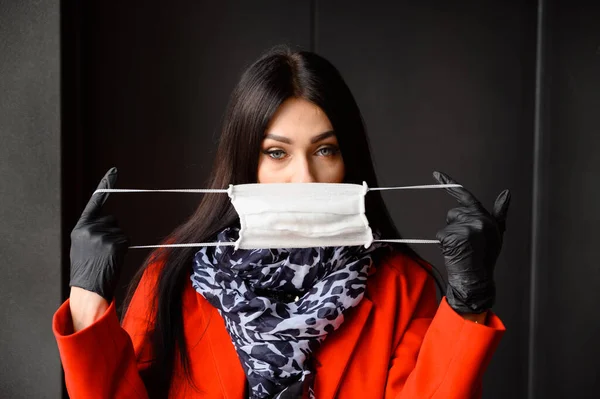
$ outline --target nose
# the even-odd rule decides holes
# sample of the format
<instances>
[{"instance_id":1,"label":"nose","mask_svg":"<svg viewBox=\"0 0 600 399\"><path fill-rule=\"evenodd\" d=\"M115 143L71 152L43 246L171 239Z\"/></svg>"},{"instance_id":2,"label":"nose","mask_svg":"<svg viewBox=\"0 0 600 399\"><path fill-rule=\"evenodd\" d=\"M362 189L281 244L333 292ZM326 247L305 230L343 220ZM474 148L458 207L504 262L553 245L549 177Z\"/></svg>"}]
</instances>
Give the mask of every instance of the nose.
<instances>
[{"instance_id":1,"label":"nose","mask_svg":"<svg viewBox=\"0 0 600 399\"><path fill-rule=\"evenodd\" d=\"M316 182L315 176L312 170L309 160L304 157L297 160L297 162L294 166L294 170L293 175L291 181L293 183L312 183Z\"/></svg>"}]
</instances>

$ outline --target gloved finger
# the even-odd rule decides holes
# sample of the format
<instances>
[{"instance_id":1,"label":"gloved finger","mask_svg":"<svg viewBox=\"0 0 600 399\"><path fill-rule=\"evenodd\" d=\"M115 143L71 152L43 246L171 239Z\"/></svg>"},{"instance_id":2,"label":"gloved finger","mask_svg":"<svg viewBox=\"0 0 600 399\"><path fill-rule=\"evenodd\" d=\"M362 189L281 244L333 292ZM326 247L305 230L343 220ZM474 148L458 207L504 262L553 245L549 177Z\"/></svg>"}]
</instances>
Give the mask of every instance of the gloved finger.
<instances>
[{"instance_id":1,"label":"gloved finger","mask_svg":"<svg viewBox=\"0 0 600 399\"><path fill-rule=\"evenodd\" d=\"M440 247L445 251L454 248L458 248L462 246L468 239L471 230L469 225L464 223L458 223L454 224L451 224L442 229L437 232L436 237L437 240L440 241Z\"/></svg>"},{"instance_id":2,"label":"gloved finger","mask_svg":"<svg viewBox=\"0 0 600 399\"><path fill-rule=\"evenodd\" d=\"M493 210L493 215L499 224L504 225L506 221L507 213L510 205L511 199L511 194L509 190L505 190L501 193L500 193L495 202Z\"/></svg>"},{"instance_id":3,"label":"gloved finger","mask_svg":"<svg viewBox=\"0 0 600 399\"><path fill-rule=\"evenodd\" d=\"M108 232L108 233L105 238L106 240L111 242L114 246L119 247L123 247L128 248L130 241L128 237L120 230L119 229L115 229Z\"/></svg>"},{"instance_id":4,"label":"gloved finger","mask_svg":"<svg viewBox=\"0 0 600 399\"><path fill-rule=\"evenodd\" d=\"M110 215L107 215L94 219L93 224L99 226L104 226L109 228L112 227L117 227L118 223L117 224L117 220L114 216Z\"/></svg>"},{"instance_id":5,"label":"gloved finger","mask_svg":"<svg viewBox=\"0 0 600 399\"><path fill-rule=\"evenodd\" d=\"M121 237L125 237L124 233L123 232L120 228L116 227L109 227L107 228L102 230L102 235L106 238L112 238L116 239Z\"/></svg>"},{"instance_id":6,"label":"gloved finger","mask_svg":"<svg viewBox=\"0 0 600 399\"><path fill-rule=\"evenodd\" d=\"M444 189L451 195L463 206L470 206L475 204L479 204L479 202L473 194L463 187L449 187ZM449 176L443 173L437 171L433 171L433 176L436 181L441 184L459 184L453 179Z\"/></svg>"},{"instance_id":7,"label":"gloved finger","mask_svg":"<svg viewBox=\"0 0 600 399\"><path fill-rule=\"evenodd\" d=\"M457 207L452 209L447 213L446 222L447 224L458 223L465 223L474 218L482 215L481 211L476 208Z\"/></svg>"},{"instance_id":8,"label":"gloved finger","mask_svg":"<svg viewBox=\"0 0 600 399\"><path fill-rule=\"evenodd\" d=\"M118 226L117 219L110 215L109 216L105 216L88 221L84 224L80 224L73 229L71 233L71 238L78 237L91 237L91 235L106 234L115 231L121 231Z\"/></svg>"},{"instance_id":9,"label":"gloved finger","mask_svg":"<svg viewBox=\"0 0 600 399\"><path fill-rule=\"evenodd\" d=\"M85 208L79 220L78 225L85 223L97 216L102 206L105 202L109 195L109 193L97 193L92 195ZM105 189L114 188L116 184L117 176L117 168L113 167L108 171L98 185L97 189Z\"/></svg>"},{"instance_id":10,"label":"gloved finger","mask_svg":"<svg viewBox=\"0 0 600 399\"><path fill-rule=\"evenodd\" d=\"M94 228L104 231L102 232L111 232L115 231L122 232L117 219L112 215L106 215L93 220L95 221L91 222Z\"/></svg>"}]
</instances>

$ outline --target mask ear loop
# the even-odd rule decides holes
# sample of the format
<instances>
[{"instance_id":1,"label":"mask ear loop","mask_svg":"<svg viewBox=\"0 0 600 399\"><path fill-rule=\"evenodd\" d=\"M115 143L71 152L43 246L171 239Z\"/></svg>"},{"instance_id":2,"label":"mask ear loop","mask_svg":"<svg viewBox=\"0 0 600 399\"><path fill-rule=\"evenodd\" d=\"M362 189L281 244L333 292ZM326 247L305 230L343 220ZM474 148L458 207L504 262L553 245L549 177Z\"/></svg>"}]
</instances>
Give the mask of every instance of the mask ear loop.
<instances>
[{"instance_id":1,"label":"mask ear loop","mask_svg":"<svg viewBox=\"0 0 600 399\"><path fill-rule=\"evenodd\" d=\"M445 296L446 286L447 286L440 271L432 264L427 264L431 266L431 271L427 266L422 263L420 259L414 260L433 278L439 291L441 296ZM395 190L426 189L431 189L450 188L463 187L459 184L434 184L432 185L420 185L412 186L390 187L372 188L368 190L374 191ZM408 244L440 244L440 240L412 239L383 239L379 240L373 240L373 242L395 243ZM362 184L366 186L366 183Z\"/></svg>"},{"instance_id":2,"label":"mask ear loop","mask_svg":"<svg viewBox=\"0 0 600 399\"><path fill-rule=\"evenodd\" d=\"M232 185L227 189L98 189L92 194L101 193L146 193L150 192L171 193L225 193L230 194ZM213 247L224 246L236 246L238 242L211 242L209 243L191 243L171 244L149 245L144 245L130 246L129 249L168 248L179 248L194 247L209 246Z\"/></svg>"},{"instance_id":3,"label":"mask ear loop","mask_svg":"<svg viewBox=\"0 0 600 399\"><path fill-rule=\"evenodd\" d=\"M433 184L431 185L421 185L407 186L389 187L369 188L368 191L402 190L425 189L434 189L449 188L464 187L459 184ZM418 239L381 239L377 240L373 240L373 242L393 243L414 244L440 244L440 240Z\"/></svg>"},{"instance_id":4,"label":"mask ear loop","mask_svg":"<svg viewBox=\"0 0 600 399\"><path fill-rule=\"evenodd\" d=\"M460 184L439 184L427 185L407 186L389 187L369 188L365 181L362 183L363 190L361 194L363 196L362 205L362 213L363 219L370 232L371 240L365 243L365 248L367 248L374 242L413 244L439 244L439 240L413 239L382 239L374 240L372 237L372 232L365 214L364 197L368 191L401 190L418 189L434 189L439 188L462 187ZM105 192L106 193L144 193L151 192L174 193L227 193L232 202L235 198L234 185L229 185L228 189L97 189L93 194ZM240 219L241 224L240 235L236 242L220 242L198 243L171 244L130 246L129 249L164 248L196 247L211 246L233 246L238 249L242 239L245 223Z\"/></svg>"}]
</instances>

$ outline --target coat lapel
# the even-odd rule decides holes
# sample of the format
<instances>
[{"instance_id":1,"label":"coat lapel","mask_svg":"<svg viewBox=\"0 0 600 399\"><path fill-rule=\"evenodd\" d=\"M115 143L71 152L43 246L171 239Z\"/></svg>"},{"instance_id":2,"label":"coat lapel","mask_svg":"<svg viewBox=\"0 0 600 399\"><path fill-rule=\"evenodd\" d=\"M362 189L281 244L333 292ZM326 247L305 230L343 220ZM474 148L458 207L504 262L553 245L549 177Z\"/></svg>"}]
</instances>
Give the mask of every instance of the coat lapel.
<instances>
[{"instance_id":1,"label":"coat lapel","mask_svg":"<svg viewBox=\"0 0 600 399\"><path fill-rule=\"evenodd\" d=\"M344 322L339 329L326 338L320 350L315 354L316 366L316 381L315 385L316 397L320 399L333 399L337 393L347 365L351 358L354 350L371 312L373 305L371 301L365 296L359 305L348 312Z\"/></svg>"}]
</instances>

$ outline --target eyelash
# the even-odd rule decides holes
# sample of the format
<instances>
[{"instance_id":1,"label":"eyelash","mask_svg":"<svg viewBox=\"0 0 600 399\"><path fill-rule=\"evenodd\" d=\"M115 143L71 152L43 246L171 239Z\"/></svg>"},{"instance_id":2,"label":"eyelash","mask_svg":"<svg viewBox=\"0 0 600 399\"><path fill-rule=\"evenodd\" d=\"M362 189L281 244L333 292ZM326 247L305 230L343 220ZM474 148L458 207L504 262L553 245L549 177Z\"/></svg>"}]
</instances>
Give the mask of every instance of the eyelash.
<instances>
[{"instance_id":1,"label":"eyelash","mask_svg":"<svg viewBox=\"0 0 600 399\"><path fill-rule=\"evenodd\" d=\"M327 146L319 148L316 153L323 151L323 150L327 150L331 151L331 155L322 155L326 157L331 157L337 155L339 152L339 148L331 145L332 146ZM285 151L280 149L276 149L274 150L264 150L263 153L267 155L272 159L276 161L282 160L284 158L282 157L278 158L273 156L273 154L278 153L283 153L285 156Z\"/></svg>"}]
</instances>

